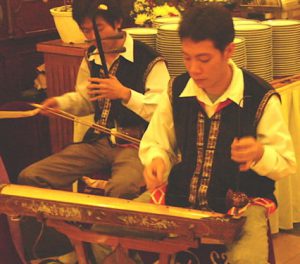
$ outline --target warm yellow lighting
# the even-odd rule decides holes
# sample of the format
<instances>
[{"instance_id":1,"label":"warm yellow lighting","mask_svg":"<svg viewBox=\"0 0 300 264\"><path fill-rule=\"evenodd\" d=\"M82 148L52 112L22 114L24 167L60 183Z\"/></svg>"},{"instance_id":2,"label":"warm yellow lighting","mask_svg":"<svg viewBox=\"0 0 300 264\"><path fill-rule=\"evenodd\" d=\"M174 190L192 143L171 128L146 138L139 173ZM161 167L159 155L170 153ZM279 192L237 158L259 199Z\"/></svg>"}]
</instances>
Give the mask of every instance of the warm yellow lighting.
<instances>
[{"instance_id":1,"label":"warm yellow lighting","mask_svg":"<svg viewBox=\"0 0 300 264\"><path fill-rule=\"evenodd\" d=\"M98 7L99 10L108 10L108 6L104 4L100 4Z\"/></svg>"}]
</instances>

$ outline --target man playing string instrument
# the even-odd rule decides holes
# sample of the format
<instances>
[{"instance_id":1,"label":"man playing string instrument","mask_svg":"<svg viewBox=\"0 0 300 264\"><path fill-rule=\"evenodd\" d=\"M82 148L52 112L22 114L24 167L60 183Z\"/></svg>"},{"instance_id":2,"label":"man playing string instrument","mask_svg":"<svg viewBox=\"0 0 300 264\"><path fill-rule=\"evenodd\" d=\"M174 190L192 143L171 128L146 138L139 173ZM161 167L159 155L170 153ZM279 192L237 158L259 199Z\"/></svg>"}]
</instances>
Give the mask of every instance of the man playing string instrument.
<instances>
[{"instance_id":1,"label":"man playing string instrument","mask_svg":"<svg viewBox=\"0 0 300 264\"><path fill-rule=\"evenodd\" d=\"M133 40L129 35L125 35L121 38L113 38L120 33L122 24L122 13L117 1L111 0L73 0L73 17L87 38L92 44L86 57L82 62L78 74L75 91L56 97L47 99L42 106L56 108L76 115L83 116L95 112L95 120L98 124L108 128L119 127L136 133L134 134L141 136L146 128L160 97L161 92L166 88L170 77L164 60L153 49L138 41ZM67 187L84 175L92 175L106 168L111 169L111 176L105 187L105 194L109 196L132 199L138 195L143 181L143 167L138 157L138 149L127 144L116 145L111 142L108 135L89 129L82 143L69 145L63 150L24 169L19 176L19 183L29 185L48 188L62 188ZM93 20L94 16L99 33L103 39L102 44L109 73L106 79L103 73L105 67L99 56L99 52L95 47L95 36L93 28ZM120 53L116 50L123 46L126 50Z\"/></svg>"},{"instance_id":2,"label":"man playing string instrument","mask_svg":"<svg viewBox=\"0 0 300 264\"><path fill-rule=\"evenodd\" d=\"M247 218L240 240L232 245L228 245L228 256L230 264L264 264L268 263L267 222L267 208L277 207L274 192L274 182L295 172L295 158L291 139L282 115L279 96L271 86L259 77L245 70L239 69L231 59L234 49L234 28L230 13L224 8L208 5L192 8L184 15L179 28L179 33L187 72L171 80L168 92L164 94L142 139L140 146L140 157L145 167L144 175L147 186L150 191L160 187L167 182L166 203L174 206L191 207L196 209L226 213L232 205L240 207L239 194L243 200L247 194L251 204L244 213Z\"/></svg>"}]
</instances>

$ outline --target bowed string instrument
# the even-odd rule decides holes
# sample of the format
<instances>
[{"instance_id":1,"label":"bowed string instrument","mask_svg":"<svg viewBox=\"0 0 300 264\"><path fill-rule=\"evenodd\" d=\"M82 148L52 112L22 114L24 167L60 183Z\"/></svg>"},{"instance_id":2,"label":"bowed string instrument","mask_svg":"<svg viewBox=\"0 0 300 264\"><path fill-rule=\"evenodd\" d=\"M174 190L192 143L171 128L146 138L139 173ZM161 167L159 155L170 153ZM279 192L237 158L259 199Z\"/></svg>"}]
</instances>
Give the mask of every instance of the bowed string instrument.
<instances>
[{"instance_id":1,"label":"bowed string instrument","mask_svg":"<svg viewBox=\"0 0 300 264\"><path fill-rule=\"evenodd\" d=\"M121 132L114 129L107 128L107 127L99 124L83 120L73 115L68 113L61 110L55 109L37 104L30 104L37 108L46 110L50 113L72 121L92 128L98 132L102 132L117 138L121 139L138 146L140 142L140 140L129 135ZM103 78L109 78L109 72L106 61L105 53L121 53L125 51L125 47L121 47L116 49L106 50L103 49L102 40L106 40L107 41L111 40L120 39L124 37L125 32L120 32L114 35L102 38L98 30L96 19L97 15L94 15L92 19L94 35L95 35L95 39L96 44L98 52L96 53L91 53L90 55L98 54L100 56L100 60L102 64L103 70ZM101 3L98 7L98 10L106 10L109 8L105 5ZM89 40L86 42L92 42L93 40Z\"/></svg>"}]
</instances>

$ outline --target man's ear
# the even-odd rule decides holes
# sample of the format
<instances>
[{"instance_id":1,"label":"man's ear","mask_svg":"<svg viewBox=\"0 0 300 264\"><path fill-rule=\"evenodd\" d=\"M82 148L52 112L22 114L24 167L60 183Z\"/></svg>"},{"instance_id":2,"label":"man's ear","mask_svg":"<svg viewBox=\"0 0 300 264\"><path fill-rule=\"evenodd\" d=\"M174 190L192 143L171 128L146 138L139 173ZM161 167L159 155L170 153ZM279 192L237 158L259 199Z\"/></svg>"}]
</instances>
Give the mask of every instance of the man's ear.
<instances>
[{"instance_id":1,"label":"man's ear","mask_svg":"<svg viewBox=\"0 0 300 264\"><path fill-rule=\"evenodd\" d=\"M115 28L116 29L119 31L120 30L122 26L123 20L121 17L117 22L116 20L114 24Z\"/></svg>"},{"instance_id":2,"label":"man's ear","mask_svg":"<svg viewBox=\"0 0 300 264\"><path fill-rule=\"evenodd\" d=\"M231 58L232 58L233 55L235 50L235 44L232 42L228 44L224 51L224 56L225 56L227 60Z\"/></svg>"}]
</instances>

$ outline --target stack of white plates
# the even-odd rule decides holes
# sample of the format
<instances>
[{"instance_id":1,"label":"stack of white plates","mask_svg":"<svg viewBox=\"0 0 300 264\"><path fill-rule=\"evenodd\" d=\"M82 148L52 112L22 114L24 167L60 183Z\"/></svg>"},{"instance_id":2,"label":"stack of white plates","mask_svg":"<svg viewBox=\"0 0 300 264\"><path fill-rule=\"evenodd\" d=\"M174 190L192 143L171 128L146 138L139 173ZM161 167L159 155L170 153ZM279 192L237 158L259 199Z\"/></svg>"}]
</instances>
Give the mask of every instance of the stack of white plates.
<instances>
[{"instance_id":1,"label":"stack of white plates","mask_svg":"<svg viewBox=\"0 0 300 264\"><path fill-rule=\"evenodd\" d=\"M156 43L157 29L153 28L144 28L135 27L131 28L127 28L123 29L123 30L132 36L132 38L140 41L150 46L154 49L156 49Z\"/></svg>"},{"instance_id":2,"label":"stack of white plates","mask_svg":"<svg viewBox=\"0 0 300 264\"><path fill-rule=\"evenodd\" d=\"M156 46L157 50L167 61L170 74L173 77L182 73L186 71L183 61L180 39L178 35L178 24L166 24L168 25L163 25L158 28L157 41Z\"/></svg>"},{"instance_id":3,"label":"stack of white plates","mask_svg":"<svg viewBox=\"0 0 300 264\"><path fill-rule=\"evenodd\" d=\"M232 20L235 21L243 20L247 20L247 18L239 17L232 17Z\"/></svg>"},{"instance_id":4,"label":"stack of white plates","mask_svg":"<svg viewBox=\"0 0 300 264\"><path fill-rule=\"evenodd\" d=\"M250 19L244 19L240 20L233 20L234 27L238 25L242 25L253 24L259 24L260 22L261 21Z\"/></svg>"},{"instance_id":5,"label":"stack of white plates","mask_svg":"<svg viewBox=\"0 0 300 264\"><path fill-rule=\"evenodd\" d=\"M154 19L153 23L153 27L155 28L159 28L161 25L170 24L179 24L181 19L182 18L178 16L175 16L171 17L159 17L155 19Z\"/></svg>"},{"instance_id":6,"label":"stack of white plates","mask_svg":"<svg viewBox=\"0 0 300 264\"><path fill-rule=\"evenodd\" d=\"M300 21L296 20L284 20L279 19L277 20L270 20L262 22L271 26L272 26L273 52L273 75L277 77L292 75L296 74L300 72Z\"/></svg>"},{"instance_id":7,"label":"stack of white plates","mask_svg":"<svg viewBox=\"0 0 300 264\"><path fill-rule=\"evenodd\" d=\"M273 71L272 48L272 30L271 26L264 24L259 23L255 24L236 25L235 27L236 37L244 37L246 41L247 68L247 69L256 74L267 81L273 81Z\"/></svg>"},{"instance_id":8,"label":"stack of white plates","mask_svg":"<svg viewBox=\"0 0 300 264\"><path fill-rule=\"evenodd\" d=\"M235 48L234 54L233 54L232 58L236 65L241 68L246 68L247 64L246 46L246 43L245 38L240 37L236 37L234 40Z\"/></svg>"}]
</instances>

